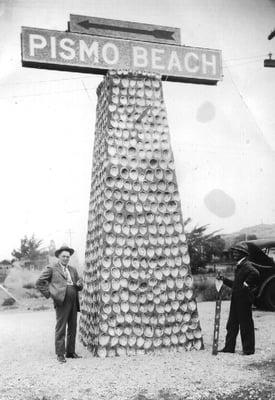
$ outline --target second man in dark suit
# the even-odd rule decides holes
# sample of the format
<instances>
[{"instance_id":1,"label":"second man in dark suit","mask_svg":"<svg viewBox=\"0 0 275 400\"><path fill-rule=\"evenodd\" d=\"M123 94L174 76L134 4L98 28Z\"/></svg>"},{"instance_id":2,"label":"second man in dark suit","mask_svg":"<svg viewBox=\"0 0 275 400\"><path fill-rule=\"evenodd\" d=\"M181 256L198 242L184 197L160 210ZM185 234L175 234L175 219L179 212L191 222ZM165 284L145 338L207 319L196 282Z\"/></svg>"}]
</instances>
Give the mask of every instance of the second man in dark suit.
<instances>
[{"instance_id":1,"label":"second man in dark suit","mask_svg":"<svg viewBox=\"0 0 275 400\"><path fill-rule=\"evenodd\" d=\"M259 272L256 270L248 259L249 253L246 243L245 243L231 247L233 259L237 262L234 281L221 276L224 284L232 288L232 292L229 316L226 327L227 331L225 346L220 352L235 353L236 339L240 328L241 338L244 356L254 354L255 350L255 341L254 324L252 316L253 291L257 286L259 276Z\"/></svg>"}]
</instances>

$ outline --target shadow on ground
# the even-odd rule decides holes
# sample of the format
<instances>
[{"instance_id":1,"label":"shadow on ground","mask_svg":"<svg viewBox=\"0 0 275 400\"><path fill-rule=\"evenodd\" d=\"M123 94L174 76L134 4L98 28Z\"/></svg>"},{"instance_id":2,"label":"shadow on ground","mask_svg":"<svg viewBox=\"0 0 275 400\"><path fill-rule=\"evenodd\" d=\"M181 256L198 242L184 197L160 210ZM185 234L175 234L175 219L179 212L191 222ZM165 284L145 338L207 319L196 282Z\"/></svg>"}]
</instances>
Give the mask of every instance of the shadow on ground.
<instances>
[{"instance_id":1,"label":"shadow on ground","mask_svg":"<svg viewBox=\"0 0 275 400\"><path fill-rule=\"evenodd\" d=\"M272 381L270 382L275 383L275 358L272 358L272 359L259 362L251 363L249 364L247 368L251 370L252 369L256 369L264 376L265 380ZM275 399L275 395L274 393L274 397Z\"/></svg>"},{"instance_id":2,"label":"shadow on ground","mask_svg":"<svg viewBox=\"0 0 275 400\"><path fill-rule=\"evenodd\" d=\"M275 400L274 385L261 385L261 387L257 386L253 386L240 389L229 394L211 394L204 396L202 395L197 397L185 395L181 396L171 392L171 390L159 391L158 395L153 397L147 396L144 392L140 392L137 396L134 397L130 400L190 400L195 398L198 400Z\"/></svg>"}]
</instances>

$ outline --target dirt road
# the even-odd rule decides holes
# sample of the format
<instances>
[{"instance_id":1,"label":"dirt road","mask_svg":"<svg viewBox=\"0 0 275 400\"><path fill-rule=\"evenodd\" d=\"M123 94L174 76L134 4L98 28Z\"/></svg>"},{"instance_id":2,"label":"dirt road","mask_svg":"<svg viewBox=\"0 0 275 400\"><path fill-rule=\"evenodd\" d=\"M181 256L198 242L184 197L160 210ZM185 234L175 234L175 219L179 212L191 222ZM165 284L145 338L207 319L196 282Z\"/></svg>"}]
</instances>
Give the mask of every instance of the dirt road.
<instances>
[{"instance_id":1,"label":"dirt road","mask_svg":"<svg viewBox=\"0 0 275 400\"><path fill-rule=\"evenodd\" d=\"M23 311L13 310L0 312L0 400L139 400L171 400L196 399L201 400L228 399L245 399L256 400L275 399L275 382L274 378L275 362L275 313L254 311L256 342L256 354L251 356L242 356L239 341L236 354L225 354L211 355L214 309L216 305L212 302L198 304L201 323L204 335L205 350L188 352L182 351L166 351L153 355L143 355L132 357L119 357L108 359L94 358L79 342L76 349L84 358L77 360L70 359L66 364L61 365L57 363L54 352L54 334L55 316L53 311ZM220 339L221 347L224 340L226 319L228 314L229 302L224 302L222 308L222 322Z\"/></svg>"}]
</instances>

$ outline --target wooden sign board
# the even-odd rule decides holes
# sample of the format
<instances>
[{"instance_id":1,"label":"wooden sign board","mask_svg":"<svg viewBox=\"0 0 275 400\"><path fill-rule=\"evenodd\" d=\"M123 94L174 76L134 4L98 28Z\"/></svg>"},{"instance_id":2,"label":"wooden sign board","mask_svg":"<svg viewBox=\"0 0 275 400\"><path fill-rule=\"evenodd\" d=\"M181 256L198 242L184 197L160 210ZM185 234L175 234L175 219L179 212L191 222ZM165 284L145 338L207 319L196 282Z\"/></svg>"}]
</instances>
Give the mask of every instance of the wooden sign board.
<instances>
[{"instance_id":1,"label":"wooden sign board","mask_svg":"<svg viewBox=\"0 0 275 400\"><path fill-rule=\"evenodd\" d=\"M22 65L27 66L104 74L111 69L120 69L132 71L146 71L161 74L164 79L175 81L187 81L198 83L216 84L218 80L222 80L221 51L194 47L168 45L95 36L26 27L22 27L21 39L22 49Z\"/></svg>"},{"instance_id":2,"label":"wooden sign board","mask_svg":"<svg viewBox=\"0 0 275 400\"><path fill-rule=\"evenodd\" d=\"M181 45L180 34L180 29L178 28L154 25L133 22L93 17L77 15L70 15L69 32L89 34L99 36L119 38L134 40L146 41L159 43Z\"/></svg>"}]
</instances>

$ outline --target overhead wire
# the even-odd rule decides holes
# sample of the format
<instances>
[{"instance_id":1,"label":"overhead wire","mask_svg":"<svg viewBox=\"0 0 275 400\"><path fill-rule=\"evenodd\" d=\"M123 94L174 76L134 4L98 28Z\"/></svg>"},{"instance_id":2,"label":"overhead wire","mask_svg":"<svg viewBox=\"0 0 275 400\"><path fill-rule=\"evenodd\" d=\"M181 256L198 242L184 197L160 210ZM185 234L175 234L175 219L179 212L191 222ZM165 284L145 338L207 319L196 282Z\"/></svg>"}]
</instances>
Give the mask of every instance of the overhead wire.
<instances>
[{"instance_id":1,"label":"overhead wire","mask_svg":"<svg viewBox=\"0 0 275 400\"><path fill-rule=\"evenodd\" d=\"M267 54L258 54L260 55L256 55L247 57L240 57L227 59L223 60L227 62L230 61L237 61L247 59L251 59L256 58L263 57Z\"/></svg>"},{"instance_id":2,"label":"overhead wire","mask_svg":"<svg viewBox=\"0 0 275 400\"><path fill-rule=\"evenodd\" d=\"M257 64L261 62L263 62L263 58L258 58L260 59L256 59L252 61L242 62L243 63L231 64L225 63L222 65L226 68L234 68L244 66L250 64Z\"/></svg>"},{"instance_id":3,"label":"overhead wire","mask_svg":"<svg viewBox=\"0 0 275 400\"><path fill-rule=\"evenodd\" d=\"M72 77L53 79L41 80L35 81L29 82L31 81L21 82L14 82L6 84L0 83L0 86L7 86L28 85L33 84L33 85L47 83L67 81L80 80L83 88L47 92L42 92L38 93L17 95L5 96L0 97L0 100L7 99L35 97L67 93L85 91L90 101L92 101L89 91L90 89L94 89L98 86L94 86L90 88L87 88L84 82L85 79L93 79L96 77L87 75L89 76ZM265 55L258 55L256 56L247 57L243 57L228 59L224 59L223 67L229 70L229 68L241 67L241 66L249 64L259 63Z\"/></svg>"},{"instance_id":4,"label":"overhead wire","mask_svg":"<svg viewBox=\"0 0 275 400\"><path fill-rule=\"evenodd\" d=\"M87 76L71 77L66 78L50 79L33 81L19 82L4 83L0 83L0 86L12 86L28 84L45 83L54 82L65 81L76 80L91 79L95 79L95 75L91 76L87 74ZM260 54L262 55L258 55L247 57L241 57L237 58L227 59L226 58L223 60L225 65L226 64L232 62L237 62L240 60L252 60L246 62L252 62L255 60L260 59L265 56L267 55L265 54Z\"/></svg>"},{"instance_id":5,"label":"overhead wire","mask_svg":"<svg viewBox=\"0 0 275 400\"><path fill-rule=\"evenodd\" d=\"M55 82L73 80L92 79L96 78L95 77L94 75L92 76L85 74L88 76L72 77L66 78L50 79L33 81L17 82L12 82L7 84L3 83L0 83L0 86L14 86L23 84L29 84L44 83Z\"/></svg>"},{"instance_id":6,"label":"overhead wire","mask_svg":"<svg viewBox=\"0 0 275 400\"><path fill-rule=\"evenodd\" d=\"M7 99L22 98L33 97L37 97L51 95L67 93L78 92L85 92L88 96L91 101L93 101L92 100L88 93L88 89L85 87L83 88L68 90L55 91L47 92L35 93L31 94L17 95L6 96L0 97L0 100ZM96 87L91 87L93 88L88 88L91 89L96 89Z\"/></svg>"},{"instance_id":7,"label":"overhead wire","mask_svg":"<svg viewBox=\"0 0 275 400\"><path fill-rule=\"evenodd\" d=\"M240 98L249 114L256 126L259 131L264 138L264 134L255 117L253 113L250 109L242 94L233 78L233 77L229 68L228 69L229 75L232 82L233 86L237 92Z\"/></svg>"},{"instance_id":8,"label":"overhead wire","mask_svg":"<svg viewBox=\"0 0 275 400\"><path fill-rule=\"evenodd\" d=\"M81 82L88 97L91 102L93 102L91 97L85 85L83 80L81 80Z\"/></svg>"}]
</instances>

